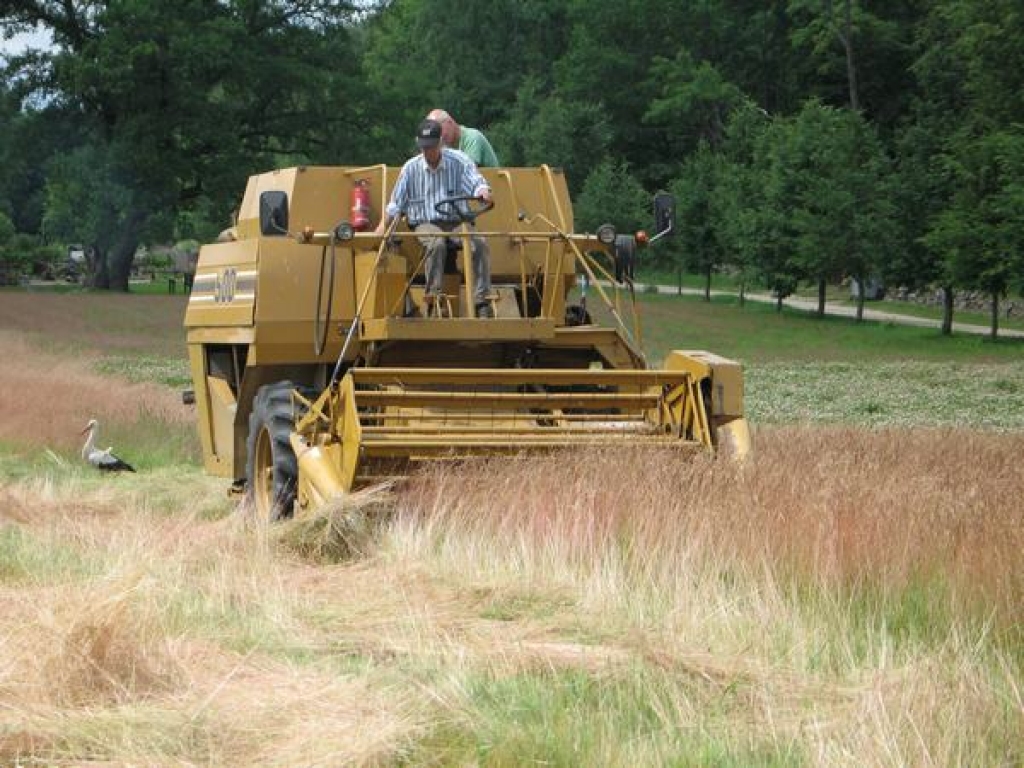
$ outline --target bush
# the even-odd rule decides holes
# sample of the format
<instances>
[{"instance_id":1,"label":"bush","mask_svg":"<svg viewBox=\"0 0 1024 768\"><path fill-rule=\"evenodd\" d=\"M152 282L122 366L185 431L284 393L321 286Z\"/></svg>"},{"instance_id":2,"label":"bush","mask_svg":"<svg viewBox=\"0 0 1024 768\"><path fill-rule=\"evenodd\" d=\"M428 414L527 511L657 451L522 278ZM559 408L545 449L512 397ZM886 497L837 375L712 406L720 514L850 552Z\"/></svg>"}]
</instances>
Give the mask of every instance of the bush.
<instances>
[{"instance_id":1,"label":"bush","mask_svg":"<svg viewBox=\"0 0 1024 768\"><path fill-rule=\"evenodd\" d=\"M66 250L62 245L42 243L39 237L23 233L13 233L5 238L3 217L0 213L0 272L5 276L5 282L15 284L21 276L29 275L49 279L56 279L65 268Z\"/></svg>"}]
</instances>

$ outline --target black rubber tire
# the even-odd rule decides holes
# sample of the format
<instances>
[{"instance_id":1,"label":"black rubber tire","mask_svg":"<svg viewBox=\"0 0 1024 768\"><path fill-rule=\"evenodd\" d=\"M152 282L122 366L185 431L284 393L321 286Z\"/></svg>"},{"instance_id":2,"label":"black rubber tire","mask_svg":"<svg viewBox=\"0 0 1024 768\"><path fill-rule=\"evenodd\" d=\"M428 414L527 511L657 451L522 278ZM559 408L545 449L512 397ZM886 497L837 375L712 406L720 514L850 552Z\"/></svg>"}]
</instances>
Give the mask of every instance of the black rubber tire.
<instances>
[{"instance_id":1,"label":"black rubber tire","mask_svg":"<svg viewBox=\"0 0 1024 768\"><path fill-rule=\"evenodd\" d=\"M288 439L294 428L294 419L301 414L294 412L291 393L296 386L292 381L281 381L259 387L249 419L249 431L246 443L247 453L246 468L247 480L247 496L260 514L273 521L291 517L296 496L298 469L296 456ZM257 466L258 456L262 451L265 455ZM263 467L264 477L256 477Z\"/></svg>"}]
</instances>

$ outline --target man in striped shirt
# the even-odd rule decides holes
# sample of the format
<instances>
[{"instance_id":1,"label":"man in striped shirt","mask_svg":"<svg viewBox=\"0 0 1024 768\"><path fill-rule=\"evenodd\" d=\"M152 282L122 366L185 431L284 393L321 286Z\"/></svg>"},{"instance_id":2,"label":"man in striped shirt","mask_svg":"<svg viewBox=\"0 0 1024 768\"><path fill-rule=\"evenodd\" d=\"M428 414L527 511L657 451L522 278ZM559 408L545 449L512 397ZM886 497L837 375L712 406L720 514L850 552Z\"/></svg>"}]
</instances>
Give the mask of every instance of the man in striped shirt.
<instances>
[{"instance_id":1,"label":"man in striped shirt","mask_svg":"<svg viewBox=\"0 0 1024 768\"><path fill-rule=\"evenodd\" d=\"M447 241L443 234L455 230L461 223L451 205L437 209L437 202L459 196L475 197L485 202L491 202L491 189L472 160L462 152L441 146L442 127L437 121L427 119L419 125L416 140L421 152L406 162L401 171L382 219L376 229L376 234L384 234L394 217L405 215L411 228L427 251L425 263L427 301L433 301L441 292ZM494 314L488 300L491 290L489 249L484 238L472 237L472 255L475 278L473 292L477 317L490 317ZM464 213L467 209L465 201L456 204Z\"/></svg>"}]
</instances>

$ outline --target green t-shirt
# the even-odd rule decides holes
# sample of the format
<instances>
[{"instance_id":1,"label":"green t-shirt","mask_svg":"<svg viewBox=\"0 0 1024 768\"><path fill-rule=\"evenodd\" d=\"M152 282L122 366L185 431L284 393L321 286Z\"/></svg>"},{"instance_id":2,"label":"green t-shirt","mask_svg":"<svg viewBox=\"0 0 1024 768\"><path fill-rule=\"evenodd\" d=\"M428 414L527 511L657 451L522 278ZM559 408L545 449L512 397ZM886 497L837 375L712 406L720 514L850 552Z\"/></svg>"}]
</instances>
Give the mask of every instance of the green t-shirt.
<instances>
[{"instance_id":1,"label":"green t-shirt","mask_svg":"<svg viewBox=\"0 0 1024 768\"><path fill-rule=\"evenodd\" d=\"M476 129L462 126L460 130L459 150L468 155L480 167L495 167L501 165L490 143L483 133Z\"/></svg>"}]
</instances>

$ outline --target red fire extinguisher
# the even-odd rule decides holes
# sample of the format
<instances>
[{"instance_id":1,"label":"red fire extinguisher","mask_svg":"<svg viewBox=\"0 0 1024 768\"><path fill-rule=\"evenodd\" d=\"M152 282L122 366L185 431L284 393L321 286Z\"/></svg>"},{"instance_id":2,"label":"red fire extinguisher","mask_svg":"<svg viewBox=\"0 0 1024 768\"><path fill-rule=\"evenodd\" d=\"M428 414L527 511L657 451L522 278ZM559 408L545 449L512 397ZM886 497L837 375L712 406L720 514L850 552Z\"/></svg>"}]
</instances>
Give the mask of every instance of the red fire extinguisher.
<instances>
[{"instance_id":1,"label":"red fire extinguisher","mask_svg":"<svg viewBox=\"0 0 1024 768\"><path fill-rule=\"evenodd\" d=\"M356 231L364 231L370 228L370 197L369 184L366 179L358 179L353 185L351 195L351 226Z\"/></svg>"}]
</instances>

